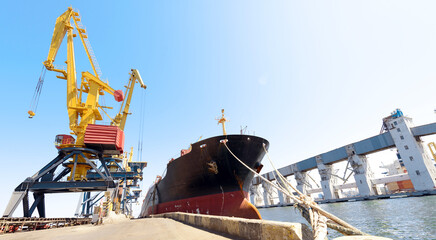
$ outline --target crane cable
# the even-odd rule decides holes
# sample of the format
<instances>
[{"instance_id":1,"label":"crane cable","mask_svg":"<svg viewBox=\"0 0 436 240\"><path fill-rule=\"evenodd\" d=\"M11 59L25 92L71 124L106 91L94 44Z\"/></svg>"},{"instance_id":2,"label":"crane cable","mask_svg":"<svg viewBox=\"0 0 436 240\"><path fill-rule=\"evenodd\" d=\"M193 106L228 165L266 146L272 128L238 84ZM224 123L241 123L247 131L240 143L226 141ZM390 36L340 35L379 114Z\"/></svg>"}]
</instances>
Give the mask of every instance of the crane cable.
<instances>
[{"instance_id":1,"label":"crane cable","mask_svg":"<svg viewBox=\"0 0 436 240\"><path fill-rule=\"evenodd\" d=\"M144 116L145 114L145 91L141 91L141 95L140 112L139 131L137 152L138 156L138 161L141 162L142 162L142 158L143 142L144 134L143 134L145 122Z\"/></svg>"},{"instance_id":2,"label":"crane cable","mask_svg":"<svg viewBox=\"0 0 436 240\"><path fill-rule=\"evenodd\" d=\"M46 70L45 66L43 66L41 72L41 74L37 83L37 85L35 89L35 91L30 104L28 114L29 114L29 118L33 118L37 109L39 100L41 94L45 76Z\"/></svg>"}]
</instances>

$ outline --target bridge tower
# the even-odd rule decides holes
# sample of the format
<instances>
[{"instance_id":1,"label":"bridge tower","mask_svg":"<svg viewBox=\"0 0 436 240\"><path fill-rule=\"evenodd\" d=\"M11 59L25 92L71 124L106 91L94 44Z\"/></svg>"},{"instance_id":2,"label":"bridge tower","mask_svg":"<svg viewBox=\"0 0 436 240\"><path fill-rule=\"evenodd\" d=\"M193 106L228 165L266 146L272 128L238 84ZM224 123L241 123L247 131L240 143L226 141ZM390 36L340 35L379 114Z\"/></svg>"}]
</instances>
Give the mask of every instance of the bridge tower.
<instances>
[{"instance_id":1,"label":"bridge tower","mask_svg":"<svg viewBox=\"0 0 436 240\"><path fill-rule=\"evenodd\" d=\"M272 193L273 191L272 187L266 182L264 181L262 181L263 194L264 204L265 207L269 207L269 206L273 205Z\"/></svg>"},{"instance_id":2,"label":"bridge tower","mask_svg":"<svg viewBox=\"0 0 436 240\"><path fill-rule=\"evenodd\" d=\"M411 118L404 116L402 112L398 109L389 116L383 119L383 126L385 130L389 132L402 159L407 170L415 190L419 191L426 190L433 190L436 186L436 169L432 160L424 149L422 142L419 137L415 138L411 130L414 125Z\"/></svg>"},{"instance_id":3,"label":"bridge tower","mask_svg":"<svg viewBox=\"0 0 436 240\"><path fill-rule=\"evenodd\" d=\"M280 191L278 191L279 204L280 206L284 206L289 203L290 203L289 198ZM284 188L286 188L287 183L282 181L280 178L277 178L276 180L278 184ZM284 177L285 179L283 180L288 181L286 177Z\"/></svg>"},{"instance_id":4,"label":"bridge tower","mask_svg":"<svg viewBox=\"0 0 436 240\"><path fill-rule=\"evenodd\" d=\"M260 184L252 184L250 187L250 201L253 205L257 206L258 204L258 199L260 194L259 192L259 188Z\"/></svg>"},{"instance_id":5,"label":"bridge tower","mask_svg":"<svg viewBox=\"0 0 436 240\"><path fill-rule=\"evenodd\" d=\"M291 169L294 175L295 179L297 183L297 189L301 192L305 194L307 193L307 181L308 183L307 173L299 170L297 165L296 164L292 164L291 167Z\"/></svg>"},{"instance_id":6,"label":"bridge tower","mask_svg":"<svg viewBox=\"0 0 436 240\"><path fill-rule=\"evenodd\" d=\"M369 196L378 194L373 183L372 185L371 179L375 177L374 176L367 161L366 155L360 155L356 154L353 144L349 144L351 145L346 146L346 150L348 157L348 161L352 168L353 169L356 185L361 196Z\"/></svg>"},{"instance_id":7,"label":"bridge tower","mask_svg":"<svg viewBox=\"0 0 436 240\"><path fill-rule=\"evenodd\" d=\"M321 185L325 200L335 199L337 198L334 187L336 180L332 175L332 165L326 165L323 163L321 155L317 156L316 157L316 161L318 169L318 171L321 177Z\"/></svg>"}]
</instances>

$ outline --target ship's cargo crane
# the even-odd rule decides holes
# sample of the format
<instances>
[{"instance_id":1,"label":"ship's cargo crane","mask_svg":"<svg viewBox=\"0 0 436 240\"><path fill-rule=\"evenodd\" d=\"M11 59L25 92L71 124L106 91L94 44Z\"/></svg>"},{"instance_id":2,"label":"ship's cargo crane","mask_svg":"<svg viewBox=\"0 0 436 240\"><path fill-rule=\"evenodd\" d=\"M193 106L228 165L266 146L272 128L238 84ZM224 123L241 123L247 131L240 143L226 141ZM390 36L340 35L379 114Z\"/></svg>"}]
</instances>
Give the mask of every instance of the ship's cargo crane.
<instances>
[{"instance_id":1,"label":"ship's cargo crane","mask_svg":"<svg viewBox=\"0 0 436 240\"><path fill-rule=\"evenodd\" d=\"M61 73L56 77L67 81L67 108L71 133L77 137L63 134L56 136L56 147L59 151L59 155L31 177L27 179L16 188L3 215L8 217L12 215L19 203L23 201L23 212L25 217L30 217L35 209L38 209L40 217L45 217L44 193L74 192L105 191L109 188L115 188L116 184L108 168L110 159L114 159L123 153L124 141L124 129L130 106L133 90L137 82L143 89L147 88L136 69L131 70L129 82L125 94L120 90L113 89L108 83L101 80L101 72L78 13L70 7L67 11L57 18L47 59L43 64L47 70ZM78 32L94 74L87 72L82 72L79 87L77 83L73 38L77 36L74 32ZM101 111L108 115L104 109L112 109L112 107L99 105L99 97L107 93L114 96L116 102L121 102L120 111L111 121L111 125L99 125L95 122L103 120ZM67 38L67 70L62 69L54 65L57 53L66 34ZM29 209L28 194L29 190L33 192L35 200ZM36 94L40 94L43 80L39 79ZM28 112L31 119L36 114L32 109ZM66 182L62 180L68 173L72 173ZM100 167L95 163L100 161ZM61 171L55 171L59 167Z\"/></svg>"}]
</instances>

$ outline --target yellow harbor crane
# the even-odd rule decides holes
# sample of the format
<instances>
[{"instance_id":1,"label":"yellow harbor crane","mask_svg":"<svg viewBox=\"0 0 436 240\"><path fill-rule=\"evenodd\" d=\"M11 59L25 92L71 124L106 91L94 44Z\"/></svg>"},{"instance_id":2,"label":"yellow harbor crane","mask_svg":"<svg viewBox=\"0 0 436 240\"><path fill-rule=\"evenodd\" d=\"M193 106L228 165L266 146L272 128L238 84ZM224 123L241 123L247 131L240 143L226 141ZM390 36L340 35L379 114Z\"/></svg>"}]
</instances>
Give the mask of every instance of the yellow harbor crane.
<instances>
[{"instance_id":1,"label":"yellow harbor crane","mask_svg":"<svg viewBox=\"0 0 436 240\"><path fill-rule=\"evenodd\" d=\"M86 192L88 200L91 191L105 191L116 188L118 184L113 180L142 180L142 168L146 166L146 162L129 162L128 166L134 168L127 171L125 167L116 172L109 172L110 163L118 161L123 152L124 144L124 129L129 110L135 84L139 83L142 88L147 88L136 69L131 70L128 84L125 88L125 92L113 89L107 82L101 80L101 72L88 39L87 33L81 22L79 13L70 8L56 19L54 30L47 59L43 63L44 67L37 85L33 101L37 103L28 111L30 118L34 117L36 108L45 74L45 69L59 73L58 78L66 80L67 86L66 96L70 131L76 138L69 135L57 135L55 143L58 150L58 156L47 164L32 176L28 178L16 187L7 206L3 216L10 217L22 200L23 206L23 213L24 217L30 217L36 208L39 213L40 217L45 217L45 208L44 193L81 192ZM77 81L73 39L79 35L92 68L92 73L86 71L81 73L81 79ZM112 119L104 109L113 109L113 107L99 105L99 97L107 93L114 96L115 100L121 103L120 110ZM54 66L56 56L66 35L67 41L67 70ZM95 124L102 119L103 112L111 119L111 125ZM33 204L29 206L28 191L33 192L34 198ZM70 174L67 180L63 180L66 175ZM98 168L96 162L101 162Z\"/></svg>"},{"instance_id":2,"label":"yellow harbor crane","mask_svg":"<svg viewBox=\"0 0 436 240\"><path fill-rule=\"evenodd\" d=\"M51 43L47 59L43 63L47 70L57 72L62 74L58 78L67 80L67 106L70 128L77 137L75 144L77 146L84 146L84 135L88 124L94 124L96 120L103 120L99 109L111 108L99 105L99 96L108 93L114 96L117 101L123 101L124 110L120 109L120 113L113 119L113 125L118 125L123 131L126 120L134 86L136 82L139 82L142 88L146 88L137 70L132 69L131 77L125 93L130 92L126 101L121 90L114 90L109 84L102 81L98 73L98 64L96 60L87 38L86 31L80 24L81 20L78 12L75 12L71 7L58 18L57 18ZM93 70L94 75L88 72L82 72L81 85L77 87L76 71L73 40L77 36L73 32L74 28L78 32ZM67 70L59 69L54 66L54 63L57 53L66 34L67 36ZM82 97L86 92L87 96L86 101L82 101ZM28 115L32 116L36 114L30 110ZM74 26L70 23L73 18Z\"/></svg>"},{"instance_id":3,"label":"yellow harbor crane","mask_svg":"<svg viewBox=\"0 0 436 240\"><path fill-rule=\"evenodd\" d=\"M57 135L56 142L58 148L71 147L85 147L84 140L87 126L103 119L100 110L106 114L103 108L112 109L112 107L102 106L99 103L99 96L107 93L113 95L116 101L122 102L119 113L113 118L108 116L111 120L111 125L118 126L120 130L124 130L134 87L137 81L144 90L146 87L141 78L139 72L135 69L131 70L129 82L125 94L120 90L115 90L107 83L100 79L101 72L88 39L86 31L81 23L81 19L78 12L76 12L70 7L67 11L57 18L47 60L42 62L47 70L61 73L56 77L67 81L67 107L69 119L69 126L72 132L78 138L75 140L67 135ZM82 42L94 74L87 71L82 72L80 86L77 86L77 82L75 60L73 38L77 36L74 32L75 28ZM57 53L66 34L67 36L67 70L57 68L54 64ZM79 165L76 166L75 179L84 179L86 175L86 171L90 168L79 155ZM28 117L32 117L36 114L30 109ZM81 101L86 93L86 101ZM127 99L123 98L127 94ZM70 23L72 19L74 24Z\"/></svg>"}]
</instances>

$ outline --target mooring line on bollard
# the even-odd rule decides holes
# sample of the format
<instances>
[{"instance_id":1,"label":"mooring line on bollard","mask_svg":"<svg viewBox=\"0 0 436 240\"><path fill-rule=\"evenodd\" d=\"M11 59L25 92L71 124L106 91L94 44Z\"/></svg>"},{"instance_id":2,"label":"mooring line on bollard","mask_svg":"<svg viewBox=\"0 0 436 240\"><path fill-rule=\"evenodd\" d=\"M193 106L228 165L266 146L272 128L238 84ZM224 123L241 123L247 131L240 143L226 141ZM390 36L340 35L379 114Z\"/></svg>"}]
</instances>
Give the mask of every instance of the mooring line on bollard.
<instances>
[{"instance_id":1,"label":"mooring line on bollard","mask_svg":"<svg viewBox=\"0 0 436 240\"><path fill-rule=\"evenodd\" d=\"M276 179L281 179L282 184L278 183L278 186L259 174L248 166L231 151L227 144L228 139L222 140L222 142L233 157L237 160L250 171L274 188L291 198L295 202L294 207L301 211L302 216L311 224L314 235L314 239L325 239L327 236L327 227L337 231L345 235L367 235L358 229L332 214L320 208L312 198L304 194L290 184L278 170L274 166L265 147L263 143L263 147L267 155L269 161L275 170L273 173ZM290 189L291 187L300 196L295 196Z\"/></svg>"}]
</instances>

